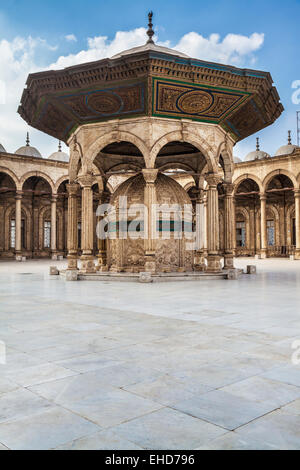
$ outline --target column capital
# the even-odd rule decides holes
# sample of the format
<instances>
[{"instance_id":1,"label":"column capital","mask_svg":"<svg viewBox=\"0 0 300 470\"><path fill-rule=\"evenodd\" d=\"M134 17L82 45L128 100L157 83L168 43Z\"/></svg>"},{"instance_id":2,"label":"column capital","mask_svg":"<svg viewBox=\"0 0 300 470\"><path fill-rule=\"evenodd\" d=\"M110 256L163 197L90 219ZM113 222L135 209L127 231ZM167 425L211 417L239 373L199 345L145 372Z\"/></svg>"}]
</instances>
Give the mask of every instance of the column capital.
<instances>
[{"instance_id":1,"label":"column capital","mask_svg":"<svg viewBox=\"0 0 300 470\"><path fill-rule=\"evenodd\" d=\"M207 182L210 188L216 188L217 186L221 181L221 179L219 175L212 173L208 173L207 175L206 173L205 179Z\"/></svg>"},{"instance_id":2,"label":"column capital","mask_svg":"<svg viewBox=\"0 0 300 470\"><path fill-rule=\"evenodd\" d=\"M69 196L73 196L73 197L77 196L79 191L79 187L80 187L78 183L68 183L70 184L66 184L67 191Z\"/></svg>"},{"instance_id":3,"label":"column capital","mask_svg":"<svg viewBox=\"0 0 300 470\"><path fill-rule=\"evenodd\" d=\"M266 201L267 199L267 195L264 193L259 193L260 199L260 201Z\"/></svg>"},{"instance_id":4,"label":"column capital","mask_svg":"<svg viewBox=\"0 0 300 470\"><path fill-rule=\"evenodd\" d=\"M78 181L83 188L91 188L93 184L94 180L94 176L91 174L86 174L88 175L83 175L78 178Z\"/></svg>"},{"instance_id":5,"label":"column capital","mask_svg":"<svg viewBox=\"0 0 300 470\"><path fill-rule=\"evenodd\" d=\"M296 198L300 198L300 189L294 189L294 197Z\"/></svg>"},{"instance_id":6,"label":"column capital","mask_svg":"<svg viewBox=\"0 0 300 470\"><path fill-rule=\"evenodd\" d=\"M223 186L225 193L226 196L233 196L233 194L235 186L233 183L223 183Z\"/></svg>"},{"instance_id":7,"label":"column capital","mask_svg":"<svg viewBox=\"0 0 300 470\"><path fill-rule=\"evenodd\" d=\"M15 199L17 200L21 200L23 196L24 193L21 191L17 190L15 195Z\"/></svg>"},{"instance_id":8,"label":"column capital","mask_svg":"<svg viewBox=\"0 0 300 470\"><path fill-rule=\"evenodd\" d=\"M57 202L58 196L58 194L52 194L51 199L51 203Z\"/></svg>"},{"instance_id":9,"label":"column capital","mask_svg":"<svg viewBox=\"0 0 300 470\"><path fill-rule=\"evenodd\" d=\"M143 169L142 172L144 178L146 182L146 183L153 184L155 183L158 173L158 169Z\"/></svg>"}]
</instances>

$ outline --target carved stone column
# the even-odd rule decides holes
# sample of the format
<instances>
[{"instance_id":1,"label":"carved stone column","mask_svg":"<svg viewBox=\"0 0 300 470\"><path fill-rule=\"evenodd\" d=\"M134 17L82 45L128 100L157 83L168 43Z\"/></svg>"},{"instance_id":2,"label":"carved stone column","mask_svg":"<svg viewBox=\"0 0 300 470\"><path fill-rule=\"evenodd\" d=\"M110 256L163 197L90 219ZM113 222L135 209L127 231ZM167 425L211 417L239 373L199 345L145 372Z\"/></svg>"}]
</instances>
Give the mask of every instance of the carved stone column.
<instances>
[{"instance_id":1,"label":"carved stone column","mask_svg":"<svg viewBox=\"0 0 300 470\"><path fill-rule=\"evenodd\" d=\"M234 189L234 184L227 183L223 185L225 191L224 208L224 233L225 237L224 256L224 269L234 269L234 247L235 249L234 240L235 222L234 211L235 213L233 193Z\"/></svg>"},{"instance_id":2,"label":"carved stone column","mask_svg":"<svg viewBox=\"0 0 300 470\"><path fill-rule=\"evenodd\" d=\"M68 257L67 255L68 263L68 270L77 270L78 246L78 199L79 185L76 183L66 184L68 193L68 228L67 239Z\"/></svg>"},{"instance_id":3,"label":"carved stone column","mask_svg":"<svg viewBox=\"0 0 300 470\"><path fill-rule=\"evenodd\" d=\"M295 258L300 260L300 189L296 189L294 190L295 204L295 218L296 246Z\"/></svg>"},{"instance_id":4,"label":"carved stone column","mask_svg":"<svg viewBox=\"0 0 300 470\"><path fill-rule=\"evenodd\" d=\"M266 204L267 196L264 194L260 194L261 212L261 230L260 228L261 234L260 233L261 239L261 246L260 255L261 259L265 259L267 256L267 233L266 212Z\"/></svg>"},{"instance_id":5,"label":"carved stone column","mask_svg":"<svg viewBox=\"0 0 300 470\"><path fill-rule=\"evenodd\" d=\"M194 259L194 269L197 271L205 271L206 269L204 249L205 247L205 242L206 220L204 194L204 190L200 190L197 196L196 205L196 251Z\"/></svg>"},{"instance_id":6,"label":"carved stone column","mask_svg":"<svg viewBox=\"0 0 300 470\"><path fill-rule=\"evenodd\" d=\"M58 196L55 194L53 194L51 200L51 246L52 258L53 260L57 260L57 200Z\"/></svg>"},{"instance_id":7,"label":"carved stone column","mask_svg":"<svg viewBox=\"0 0 300 470\"><path fill-rule=\"evenodd\" d=\"M82 251L81 262L81 271L86 273L90 273L95 272L94 258L93 253L94 222L93 217L93 195L92 186L94 178L91 174L80 176L80 183L82 187L82 232L81 247Z\"/></svg>"},{"instance_id":8,"label":"carved stone column","mask_svg":"<svg viewBox=\"0 0 300 470\"><path fill-rule=\"evenodd\" d=\"M99 271L106 271L108 270L107 261L107 243L106 239L98 238L97 239L97 245L98 251L97 256L98 260L98 264L96 268ZM101 191L99 195L99 205L105 204L107 196L105 192ZM102 220L104 216L98 216L96 220L96 224L98 224Z\"/></svg>"},{"instance_id":9,"label":"carved stone column","mask_svg":"<svg viewBox=\"0 0 300 470\"><path fill-rule=\"evenodd\" d=\"M22 247L21 232L22 218L21 214L22 208L21 210L22 198L22 192L18 191L16 192L15 201L16 204L15 209L15 228L16 232L15 237L15 242L16 260L21 262L22 258Z\"/></svg>"},{"instance_id":10,"label":"carved stone column","mask_svg":"<svg viewBox=\"0 0 300 470\"><path fill-rule=\"evenodd\" d=\"M210 174L206 176L206 180L208 184L207 197L207 245L208 253L207 260L208 264L207 269L208 272L220 272L221 270L219 251L219 218L218 195L217 186L220 181L219 176L214 174Z\"/></svg>"},{"instance_id":11,"label":"carved stone column","mask_svg":"<svg viewBox=\"0 0 300 470\"><path fill-rule=\"evenodd\" d=\"M144 195L144 204L147 209L147 213L144 218L144 227L145 237L144 241L145 255L145 272L155 272L156 268L155 261L155 244L156 222L156 215L154 206L156 203L156 193L155 182L157 177L158 171L157 169L143 169L142 172L146 183Z\"/></svg>"}]
</instances>

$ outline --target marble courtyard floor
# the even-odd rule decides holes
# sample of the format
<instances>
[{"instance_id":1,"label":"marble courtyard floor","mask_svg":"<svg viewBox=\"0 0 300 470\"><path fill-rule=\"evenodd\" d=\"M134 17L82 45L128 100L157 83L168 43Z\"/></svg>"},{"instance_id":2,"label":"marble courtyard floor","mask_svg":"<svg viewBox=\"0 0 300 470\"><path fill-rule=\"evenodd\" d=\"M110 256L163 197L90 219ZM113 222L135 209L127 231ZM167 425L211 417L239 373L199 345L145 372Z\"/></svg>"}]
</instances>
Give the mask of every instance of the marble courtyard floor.
<instances>
[{"instance_id":1,"label":"marble courtyard floor","mask_svg":"<svg viewBox=\"0 0 300 470\"><path fill-rule=\"evenodd\" d=\"M38 261L21 263L0 261L0 340L6 348L6 364L0 364L0 449L291 449L300 449L300 365L292 365L292 341L300 339L300 261L239 259L236 265L257 264L258 275L243 276L237 281L216 280L146 284L109 281L97 282L69 282L48 275L49 265L65 266L65 262Z\"/></svg>"}]
</instances>

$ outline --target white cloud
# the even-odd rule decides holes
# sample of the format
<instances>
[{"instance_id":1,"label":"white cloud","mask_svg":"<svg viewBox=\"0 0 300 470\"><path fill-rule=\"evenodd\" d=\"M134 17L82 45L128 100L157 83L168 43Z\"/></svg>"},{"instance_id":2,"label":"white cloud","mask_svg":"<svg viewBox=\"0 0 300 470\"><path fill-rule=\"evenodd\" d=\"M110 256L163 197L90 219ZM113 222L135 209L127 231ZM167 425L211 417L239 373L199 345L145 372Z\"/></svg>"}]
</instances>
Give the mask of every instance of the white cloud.
<instances>
[{"instance_id":1,"label":"white cloud","mask_svg":"<svg viewBox=\"0 0 300 470\"><path fill-rule=\"evenodd\" d=\"M207 39L195 32L190 32L183 36L174 48L194 58L199 58L199 59L232 64L242 64L247 60L253 61L253 53L259 49L260 49L264 41L264 34L254 33L249 36L250 37L236 34L227 34L222 41L219 34L211 34Z\"/></svg>"},{"instance_id":2,"label":"white cloud","mask_svg":"<svg viewBox=\"0 0 300 470\"><path fill-rule=\"evenodd\" d=\"M58 57L56 61L49 65L47 61L47 55L57 50L57 46L51 46L44 39L28 37L27 38L17 37L11 41L5 40L0 40L0 82L6 85L5 104L0 104L0 142L10 151L14 151L25 142L25 134L28 129L27 125L16 112L28 74L41 70L50 69L56 69L113 56L123 50L145 44L146 34L146 29L142 27L129 31L118 31L111 41L105 35L87 39L87 47L77 53ZM262 46L264 39L264 34L254 33L248 36L229 34L222 39L219 34L211 34L207 39L194 31L184 35L175 46L168 41L158 43L181 51L192 57L200 59L239 65L252 64L255 59L255 52ZM56 142L48 136L32 129L31 134L32 144L38 147L42 153L46 156L52 151L56 149ZM69 41L76 41L76 35L70 34L64 37Z\"/></svg>"},{"instance_id":3,"label":"white cloud","mask_svg":"<svg viewBox=\"0 0 300 470\"><path fill-rule=\"evenodd\" d=\"M77 39L75 35L73 34L68 34L70 35L66 35L65 38L68 42L77 42Z\"/></svg>"},{"instance_id":4,"label":"white cloud","mask_svg":"<svg viewBox=\"0 0 300 470\"><path fill-rule=\"evenodd\" d=\"M116 33L114 39L110 41L108 40L107 36L100 36L92 38L88 38L87 43L87 48L77 53L59 57L57 61L49 66L50 68L55 69L63 68L82 63L99 60L105 58L110 57L124 50L144 44L146 36L146 28L138 28L131 31L120 31Z\"/></svg>"}]
</instances>

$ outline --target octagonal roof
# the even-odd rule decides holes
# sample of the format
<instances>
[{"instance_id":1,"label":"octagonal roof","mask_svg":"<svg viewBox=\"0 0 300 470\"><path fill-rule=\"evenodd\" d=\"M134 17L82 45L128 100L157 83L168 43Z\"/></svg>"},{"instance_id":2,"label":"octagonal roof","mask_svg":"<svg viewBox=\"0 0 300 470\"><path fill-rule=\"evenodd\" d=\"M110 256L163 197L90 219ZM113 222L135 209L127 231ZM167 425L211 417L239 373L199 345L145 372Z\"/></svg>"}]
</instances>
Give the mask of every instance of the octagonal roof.
<instances>
[{"instance_id":1,"label":"octagonal roof","mask_svg":"<svg viewBox=\"0 0 300 470\"><path fill-rule=\"evenodd\" d=\"M284 110L269 72L239 68L190 58L178 51L154 44L152 40L153 32L151 27L147 33L149 37L146 45L127 50L107 59L77 65L60 70L29 74L18 111L25 121L34 127L66 143L78 126L113 119L126 119L142 116L153 116L171 119L187 119L220 125L230 134L236 142L271 124L279 117Z\"/></svg>"}]
</instances>

